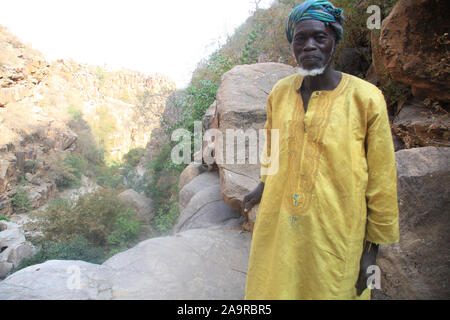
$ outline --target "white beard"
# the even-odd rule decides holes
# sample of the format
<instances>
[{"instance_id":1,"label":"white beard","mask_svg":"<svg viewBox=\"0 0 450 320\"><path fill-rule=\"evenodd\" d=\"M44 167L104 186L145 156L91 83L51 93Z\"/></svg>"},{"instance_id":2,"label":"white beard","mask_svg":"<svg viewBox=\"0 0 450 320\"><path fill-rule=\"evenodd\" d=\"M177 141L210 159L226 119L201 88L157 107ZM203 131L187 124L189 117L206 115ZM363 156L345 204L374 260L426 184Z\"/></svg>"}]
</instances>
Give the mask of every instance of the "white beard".
<instances>
[{"instance_id":1,"label":"white beard","mask_svg":"<svg viewBox=\"0 0 450 320\"><path fill-rule=\"evenodd\" d=\"M316 76L321 74L325 71L326 67L327 66L325 66L321 68L317 68L309 70L304 69L301 67L298 68L297 71L300 75L304 77L311 76Z\"/></svg>"},{"instance_id":2,"label":"white beard","mask_svg":"<svg viewBox=\"0 0 450 320\"><path fill-rule=\"evenodd\" d=\"M322 74L324 74L323 73L330 63L334 53L334 49L330 56L328 60L324 65L324 66L320 68L316 68L309 70L305 69L301 66L298 67L297 71L300 75L304 77L311 76L316 76ZM293 55L295 59L295 55L293 53Z\"/></svg>"}]
</instances>

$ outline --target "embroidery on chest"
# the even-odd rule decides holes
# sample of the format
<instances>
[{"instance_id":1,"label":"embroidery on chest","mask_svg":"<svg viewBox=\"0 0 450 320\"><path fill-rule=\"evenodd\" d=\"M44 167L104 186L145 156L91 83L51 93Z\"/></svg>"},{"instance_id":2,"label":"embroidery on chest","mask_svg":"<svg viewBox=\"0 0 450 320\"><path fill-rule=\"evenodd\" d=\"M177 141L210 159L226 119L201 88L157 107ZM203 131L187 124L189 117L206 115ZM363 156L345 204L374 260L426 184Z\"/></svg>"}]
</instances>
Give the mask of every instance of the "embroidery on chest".
<instances>
[{"instance_id":1,"label":"embroidery on chest","mask_svg":"<svg viewBox=\"0 0 450 320\"><path fill-rule=\"evenodd\" d=\"M295 224L295 223L300 217L293 216L289 216L288 218L290 222L291 227L294 228Z\"/></svg>"}]
</instances>

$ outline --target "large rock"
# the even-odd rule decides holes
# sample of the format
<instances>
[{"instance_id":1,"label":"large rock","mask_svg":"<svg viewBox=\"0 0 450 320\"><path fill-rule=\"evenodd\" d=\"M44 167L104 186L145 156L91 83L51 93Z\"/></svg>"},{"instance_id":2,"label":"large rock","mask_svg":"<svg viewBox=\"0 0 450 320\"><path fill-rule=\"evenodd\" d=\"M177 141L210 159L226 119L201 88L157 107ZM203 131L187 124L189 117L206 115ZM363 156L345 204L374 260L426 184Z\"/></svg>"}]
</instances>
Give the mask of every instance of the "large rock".
<instances>
[{"instance_id":1,"label":"large rock","mask_svg":"<svg viewBox=\"0 0 450 320\"><path fill-rule=\"evenodd\" d=\"M219 180L216 172L206 172L197 176L188 183L180 190L179 195L179 211L182 212L192 198L196 193L200 191L205 190L213 186L219 185L220 181Z\"/></svg>"},{"instance_id":2,"label":"large rock","mask_svg":"<svg viewBox=\"0 0 450 320\"><path fill-rule=\"evenodd\" d=\"M183 170L179 178L178 187L181 189L187 184L195 178L207 170L207 168L201 164L191 163Z\"/></svg>"},{"instance_id":3,"label":"large rock","mask_svg":"<svg viewBox=\"0 0 450 320\"><path fill-rule=\"evenodd\" d=\"M427 108L420 100L414 99L404 104L396 119L393 126L393 130L396 135L400 137L408 148L415 147L435 146L436 147L450 147L449 137L450 119L448 114L442 113L432 112L431 108Z\"/></svg>"},{"instance_id":4,"label":"large rock","mask_svg":"<svg viewBox=\"0 0 450 320\"><path fill-rule=\"evenodd\" d=\"M189 198L183 198L189 200L187 204L180 213L179 217L176 224L173 229L174 233L196 228L203 228L220 225L229 225L238 227L240 229L241 222L239 218L241 218L240 212L235 210L226 204L222 198L221 187L219 183L219 177L217 172L209 172L201 175L185 187L189 192L180 191L180 200L182 195L193 195ZM206 186L204 181L211 182L214 177L217 183ZM202 175L206 175L206 179L202 179Z\"/></svg>"},{"instance_id":5,"label":"large rock","mask_svg":"<svg viewBox=\"0 0 450 320\"><path fill-rule=\"evenodd\" d=\"M114 256L101 265L97 265L79 261L49 261L20 270L0 283L0 299L142 299L178 299L182 300L203 299L239 300L244 298L246 276L250 246L250 234L222 227L189 230L172 236L149 239L126 251Z\"/></svg>"},{"instance_id":6,"label":"large rock","mask_svg":"<svg viewBox=\"0 0 450 320\"><path fill-rule=\"evenodd\" d=\"M51 260L44 263L31 266L14 273L6 279L0 283L0 299L5 300L75 300L108 299L112 299L111 285L110 281L112 274L110 269L102 266L81 261L69 261Z\"/></svg>"},{"instance_id":7,"label":"large rock","mask_svg":"<svg viewBox=\"0 0 450 320\"><path fill-rule=\"evenodd\" d=\"M16 224L12 222L0 221L0 279L4 278L11 270L19 266L20 263L24 258L28 258L34 255L35 251L34 246L30 242L26 241L23 230Z\"/></svg>"},{"instance_id":8,"label":"large rock","mask_svg":"<svg viewBox=\"0 0 450 320\"><path fill-rule=\"evenodd\" d=\"M448 209L450 204L449 190L450 172L449 164L450 154L450 148L426 147L396 151L398 183L398 190L400 217L400 243L393 245L380 247L378 263L382 271L382 280L381 285L384 298L401 299L448 299L450 295L450 244L450 225Z\"/></svg>"},{"instance_id":9,"label":"large rock","mask_svg":"<svg viewBox=\"0 0 450 320\"><path fill-rule=\"evenodd\" d=\"M154 215L152 201L151 199L145 196L138 193L132 189L128 189L119 194L118 197L123 200L130 202L136 208L139 219L145 223L147 223L152 219Z\"/></svg>"},{"instance_id":10,"label":"large rock","mask_svg":"<svg viewBox=\"0 0 450 320\"><path fill-rule=\"evenodd\" d=\"M448 80L450 74L448 48L449 39L447 18L444 12L450 12L450 2L446 0L399 0L387 18L383 21L380 40L384 63L385 67L394 79L412 86L413 93L416 97L423 98L428 97L444 101L450 101L450 84Z\"/></svg>"},{"instance_id":11,"label":"large rock","mask_svg":"<svg viewBox=\"0 0 450 320\"><path fill-rule=\"evenodd\" d=\"M296 69L287 65L276 63L262 63L250 65L237 66L223 75L217 95L217 103L214 121L214 126L222 133L223 143L221 147L216 138L215 147L215 159L219 169L222 188L222 194L224 201L236 210L240 210L243 196L258 185L260 171L259 154L262 150L264 139L258 129L263 129L266 119L266 109L268 96L277 81L294 73ZM244 164L237 164L239 159L235 158L235 163L227 163L226 144L227 140L225 136L227 129L237 130L241 129L245 132L250 133L249 128L255 134L258 141L246 142L245 160L243 154L240 158ZM249 159L249 144L256 147L258 155L255 163ZM254 156L253 152L250 156Z\"/></svg>"}]
</instances>

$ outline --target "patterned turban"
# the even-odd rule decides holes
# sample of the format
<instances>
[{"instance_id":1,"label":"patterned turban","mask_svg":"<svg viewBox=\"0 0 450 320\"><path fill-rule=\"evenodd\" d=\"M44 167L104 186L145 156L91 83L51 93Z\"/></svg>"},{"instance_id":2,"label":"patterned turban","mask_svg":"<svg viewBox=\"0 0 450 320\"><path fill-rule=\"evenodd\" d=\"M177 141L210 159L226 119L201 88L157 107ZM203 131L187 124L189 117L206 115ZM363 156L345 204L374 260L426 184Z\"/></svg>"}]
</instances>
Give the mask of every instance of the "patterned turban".
<instances>
[{"instance_id":1,"label":"patterned turban","mask_svg":"<svg viewBox=\"0 0 450 320\"><path fill-rule=\"evenodd\" d=\"M307 0L296 7L292 10L286 22L285 27L286 35L289 42L292 44L295 26L299 21L311 19L322 21L328 26L330 26L336 33L338 42L342 39L343 33L343 28L342 26L344 22L343 9L334 7L334 5L328 1L322 0Z\"/></svg>"}]
</instances>

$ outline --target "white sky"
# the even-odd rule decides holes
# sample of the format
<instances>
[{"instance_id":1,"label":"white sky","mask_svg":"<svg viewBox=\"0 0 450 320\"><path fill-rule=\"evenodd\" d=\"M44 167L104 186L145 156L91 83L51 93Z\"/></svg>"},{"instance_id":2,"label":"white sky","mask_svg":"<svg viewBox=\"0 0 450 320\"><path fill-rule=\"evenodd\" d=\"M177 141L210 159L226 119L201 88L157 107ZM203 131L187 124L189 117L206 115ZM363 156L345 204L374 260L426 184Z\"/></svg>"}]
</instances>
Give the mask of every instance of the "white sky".
<instances>
[{"instance_id":1,"label":"white sky","mask_svg":"<svg viewBox=\"0 0 450 320\"><path fill-rule=\"evenodd\" d=\"M43 53L48 59L73 58L78 62L109 67L115 69L127 68L147 74L158 72L167 75L174 80L179 88L186 86L197 63L217 48L219 42L224 44L227 34L231 35L236 27L245 21L255 7L252 0L74 0L0 0L0 23L24 42ZM260 7L267 8L272 0L262 0Z\"/></svg>"}]
</instances>

